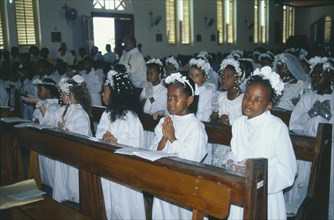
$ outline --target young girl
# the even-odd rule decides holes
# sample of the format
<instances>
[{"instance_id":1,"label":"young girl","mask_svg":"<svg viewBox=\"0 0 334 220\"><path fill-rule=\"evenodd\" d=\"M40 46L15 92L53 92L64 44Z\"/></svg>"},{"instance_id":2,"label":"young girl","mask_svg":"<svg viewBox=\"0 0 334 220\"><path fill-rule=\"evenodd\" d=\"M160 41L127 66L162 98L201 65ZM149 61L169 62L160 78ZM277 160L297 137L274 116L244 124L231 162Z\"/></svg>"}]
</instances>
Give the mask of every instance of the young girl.
<instances>
[{"instance_id":1,"label":"young girl","mask_svg":"<svg viewBox=\"0 0 334 220\"><path fill-rule=\"evenodd\" d=\"M80 75L76 75L71 79L63 78L59 84L61 91L61 97L65 105L62 106L58 114L58 118L57 123L58 127L64 131L71 132L83 135L92 136L90 121L90 96L84 79ZM75 168L66 164L56 161L55 166L55 176L53 192L53 198L59 202L67 200L78 203L79 199L78 170Z\"/></svg>"},{"instance_id":2,"label":"young girl","mask_svg":"<svg viewBox=\"0 0 334 220\"><path fill-rule=\"evenodd\" d=\"M231 144L232 152L229 159L224 163L227 168L236 168L236 170L240 170L248 158L258 158L260 157L268 159L268 219L286 219L286 212L283 194L283 190L293 184L296 173L296 161L287 126L278 117L271 115L270 111L275 101L281 95L283 88L283 84L279 77L270 67L266 66L260 70L256 69L253 75L249 80L248 86L242 101L242 108L243 116L235 120L232 126L232 135ZM243 208L232 205L230 211L229 219L242 219Z\"/></svg>"},{"instance_id":3,"label":"young girl","mask_svg":"<svg viewBox=\"0 0 334 220\"><path fill-rule=\"evenodd\" d=\"M43 80L37 79L32 82L37 88L37 97L29 95L27 97L21 96L22 99L26 101L31 102L36 104L36 108L33 114L33 121L40 124L56 126L57 119L57 115L59 108L59 92L58 88L56 84L53 80L48 78L41 79Z\"/></svg>"},{"instance_id":4,"label":"young girl","mask_svg":"<svg viewBox=\"0 0 334 220\"><path fill-rule=\"evenodd\" d=\"M215 122L220 123L226 125L232 125L235 120L242 115L241 105L243 94L239 87L241 83L244 76L244 73L240 67L239 62L231 58L223 60L219 71L221 75L221 83L223 91L216 91L212 103L212 107L211 122ZM230 150L230 146L223 145L219 144L209 144L209 150L208 159L211 164L218 167L221 163L221 161Z\"/></svg>"},{"instance_id":5,"label":"young girl","mask_svg":"<svg viewBox=\"0 0 334 220\"><path fill-rule=\"evenodd\" d=\"M192 58L189 62L190 69L189 76L195 83L199 90L199 98L198 109L196 113L196 117L202 121L204 121L208 122L210 119L212 98L215 90L215 86L211 83L207 81L207 76L210 70L210 64L203 59L199 58L198 59Z\"/></svg>"},{"instance_id":6,"label":"young girl","mask_svg":"<svg viewBox=\"0 0 334 220\"><path fill-rule=\"evenodd\" d=\"M168 86L167 107L170 115L168 115L161 119L155 130L155 136L151 148L153 150L164 151L170 153L176 153L178 157L194 161L201 162L206 156L207 135L203 124L200 120L196 118L194 112L196 112L197 104L197 93L195 83L189 78L178 73L175 73L166 78L166 82ZM192 213L187 210L162 200L155 198L153 199L152 219L191 219Z\"/></svg>"},{"instance_id":7,"label":"young girl","mask_svg":"<svg viewBox=\"0 0 334 220\"><path fill-rule=\"evenodd\" d=\"M334 106L334 95L331 86L334 82L334 63L330 61L330 58L324 57L315 57L309 60L311 68L311 80L312 86L315 91L302 96L292 113L289 125L289 129L299 134L315 137L317 133L318 123L328 123L333 124ZM298 169L299 173L295 182L291 189L284 195L287 203L288 212L295 214L305 197L307 192L309 176L311 164L310 162L298 161ZM333 160L334 156L334 129L332 129L332 149L331 162L330 191L329 214L328 219L334 219L334 187L333 176L334 164Z\"/></svg>"},{"instance_id":8,"label":"young girl","mask_svg":"<svg viewBox=\"0 0 334 220\"><path fill-rule=\"evenodd\" d=\"M163 73L163 65L159 58L158 60L154 58L146 62L147 68L147 82L140 95L140 100L143 107L143 112L149 114L155 114L160 113L160 115L164 115L167 110L167 90L165 86L161 82L161 77Z\"/></svg>"},{"instance_id":9,"label":"young girl","mask_svg":"<svg viewBox=\"0 0 334 220\"><path fill-rule=\"evenodd\" d=\"M294 55L287 53L283 53L275 56L273 67L281 77L284 83L284 87L283 94L277 102L276 101L275 107L291 111L293 110L301 95L306 93L310 91L310 87L309 78L302 67L298 59Z\"/></svg>"},{"instance_id":10,"label":"young girl","mask_svg":"<svg viewBox=\"0 0 334 220\"><path fill-rule=\"evenodd\" d=\"M149 114L153 115L153 119L156 120L160 116L167 114L167 89L161 81L161 77L163 73L163 66L162 62L158 59L153 58L147 62L147 82L141 93L139 98L143 107L143 112ZM154 137L154 132L149 131L145 131L146 143L149 147L151 144Z\"/></svg>"},{"instance_id":11,"label":"young girl","mask_svg":"<svg viewBox=\"0 0 334 220\"><path fill-rule=\"evenodd\" d=\"M136 100L133 87L126 74L119 74L113 70L108 72L108 74L103 89L102 97L107 109L103 114L97 127L96 137L105 141L127 145L133 147L137 147L146 148L144 134L144 130L137 114L140 107L139 101ZM144 201L142 192L126 187L103 178L101 178L106 209L108 219L146 219Z\"/></svg>"},{"instance_id":12,"label":"young girl","mask_svg":"<svg viewBox=\"0 0 334 220\"><path fill-rule=\"evenodd\" d=\"M205 60L209 65L209 70L206 74L207 76L207 80L213 85L215 90L219 88L219 76L217 72L213 69L210 63L210 60L212 60L212 56L206 51L202 51L197 54L196 59L198 59L200 58Z\"/></svg>"},{"instance_id":13,"label":"young girl","mask_svg":"<svg viewBox=\"0 0 334 220\"><path fill-rule=\"evenodd\" d=\"M167 77L171 75L173 73L175 73L179 71L180 69L181 62L175 57L173 56L169 56L165 61L165 77Z\"/></svg>"},{"instance_id":14,"label":"young girl","mask_svg":"<svg viewBox=\"0 0 334 220\"><path fill-rule=\"evenodd\" d=\"M59 110L59 92L58 88L56 84L53 80L48 78L45 78L41 80L38 79L33 82L38 88L37 93L38 97L28 96L28 98L22 97L24 100L36 103L36 108L34 112L34 121L42 125L46 125L57 126L57 114ZM53 188L54 184L54 173L55 161L45 156L39 155L39 165L41 181L44 184L52 188Z\"/></svg>"},{"instance_id":15,"label":"young girl","mask_svg":"<svg viewBox=\"0 0 334 220\"><path fill-rule=\"evenodd\" d=\"M236 119L242 115L241 106L241 102L243 97L243 93L239 87L240 84L244 78L244 73L240 67L239 62L233 59L229 58L224 60L221 64L220 70L219 71L221 75L221 83L223 91L217 91L213 99L212 105L212 109L211 122L218 122L227 125L232 125L235 119Z\"/></svg>"}]
</instances>

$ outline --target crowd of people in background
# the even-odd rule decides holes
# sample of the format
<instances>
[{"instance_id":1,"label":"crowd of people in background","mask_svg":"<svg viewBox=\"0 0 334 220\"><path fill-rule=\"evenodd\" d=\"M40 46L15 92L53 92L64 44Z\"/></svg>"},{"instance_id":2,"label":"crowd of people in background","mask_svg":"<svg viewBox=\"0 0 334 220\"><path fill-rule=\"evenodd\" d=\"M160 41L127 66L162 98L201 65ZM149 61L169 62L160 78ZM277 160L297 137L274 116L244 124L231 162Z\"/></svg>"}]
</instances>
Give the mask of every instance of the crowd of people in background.
<instances>
[{"instance_id":1,"label":"crowd of people in background","mask_svg":"<svg viewBox=\"0 0 334 220\"><path fill-rule=\"evenodd\" d=\"M308 184L310 163L296 160L289 135L289 130L299 134L315 136L318 123L333 123L334 105L334 60L328 47L320 45L312 50L305 48L287 48L277 51L259 48L252 51L236 50L214 54L203 50L191 56L173 54L167 57L144 57L139 49L135 38L129 35L124 38L123 52L121 58L113 53L109 44L106 45L106 54L102 55L94 45L89 52L83 47L79 48L77 57L67 49L66 43L62 42L56 57L50 57L48 48L33 46L26 52L21 52L17 47L1 51L0 105L20 109L21 117L42 124L52 125L68 132L73 132L96 137L106 141L154 150L175 153L181 158L243 172L246 158L264 157L269 159L268 178L268 219L280 219L295 213L306 195ZM109 219L145 218L142 193L102 178L103 192ZM59 201L69 200L75 202L79 201L77 170L65 164L40 156L42 182L52 188L54 198ZM202 121L232 126L232 135L231 146L209 144ZM154 198L152 218L157 219L176 219L191 218L189 211L164 201ZM154 132L145 132L138 118L143 113L152 115L153 119L160 120ZM90 109L93 105L106 107L97 128L90 124ZM332 149L330 187L329 218L334 218L333 160L334 154ZM273 109L292 112L289 128L269 111ZM231 207L230 218L242 218L242 209L238 207ZM120 204L124 207L131 207L131 210L120 210L116 208ZM113 196L112 190L117 190L118 194Z\"/></svg>"}]
</instances>

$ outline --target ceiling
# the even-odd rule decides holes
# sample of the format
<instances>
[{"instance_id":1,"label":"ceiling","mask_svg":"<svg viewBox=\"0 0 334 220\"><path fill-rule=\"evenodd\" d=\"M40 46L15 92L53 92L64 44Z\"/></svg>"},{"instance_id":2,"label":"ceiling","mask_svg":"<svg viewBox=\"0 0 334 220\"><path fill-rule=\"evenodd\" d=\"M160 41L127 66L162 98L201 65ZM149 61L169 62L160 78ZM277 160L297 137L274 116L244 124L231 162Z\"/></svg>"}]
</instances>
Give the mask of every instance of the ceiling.
<instances>
[{"instance_id":1,"label":"ceiling","mask_svg":"<svg viewBox=\"0 0 334 220\"><path fill-rule=\"evenodd\" d=\"M279 4L283 4L292 6L297 7L308 7L321 6L334 5L334 0L276 0L276 3Z\"/></svg>"}]
</instances>

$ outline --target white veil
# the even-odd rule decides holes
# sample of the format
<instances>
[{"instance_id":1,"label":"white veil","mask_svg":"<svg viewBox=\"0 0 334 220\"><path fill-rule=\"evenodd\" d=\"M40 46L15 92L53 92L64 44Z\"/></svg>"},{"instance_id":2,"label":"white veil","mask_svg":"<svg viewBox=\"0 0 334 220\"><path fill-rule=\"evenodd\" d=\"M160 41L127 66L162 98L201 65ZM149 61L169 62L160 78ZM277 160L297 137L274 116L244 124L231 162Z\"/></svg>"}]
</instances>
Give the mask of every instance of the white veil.
<instances>
[{"instance_id":1,"label":"white veil","mask_svg":"<svg viewBox=\"0 0 334 220\"><path fill-rule=\"evenodd\" d=\"M296 80L301 80L305 82L310 82L308 74L304 72L304 70L297 57L289 53L283 53L279 55L276 56L280 56L284 59L282 59L279 61L285 63L289 71L290 71L294 78L298 79ZM275 58L274 70L277 72L277 63ZM283 58L284 56L285 58Z\"/></svg>"}]
</instances>

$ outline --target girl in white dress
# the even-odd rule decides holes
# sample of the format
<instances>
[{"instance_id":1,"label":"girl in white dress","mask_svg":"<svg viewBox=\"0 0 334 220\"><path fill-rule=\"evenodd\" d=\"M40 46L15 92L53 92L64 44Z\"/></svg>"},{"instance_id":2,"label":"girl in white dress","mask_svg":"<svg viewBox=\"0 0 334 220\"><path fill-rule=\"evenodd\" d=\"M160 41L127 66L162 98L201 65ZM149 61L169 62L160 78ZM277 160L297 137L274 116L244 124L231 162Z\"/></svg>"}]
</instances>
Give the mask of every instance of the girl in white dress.
<instances>
[{"instance_id":1,"label":"girl in white dress","mask_svg":"<svg viewBox=\"0 0 334 220\"><path fill-rule=\"evenodd\" d=\"M220 81L218 73L213 69L210 63L210 60L212 60L212 56L206 51L200 51L196 56L197 59L200 58L205 60L209 65L209 71L206 72L208 82L209 81L214 87L216 91L219 87L219 81Z\"/></svg>"},{"instance_id":2,"label":"girl in white dress","mask_svg":"<svg viewBox=\"0 0 334 220\"><path fill-rule=\"evenodd\" d=\"M229 58L222 61L219 71L221 75L221 83L223 91L217 91L215 94L212 105L212 109L211 122L216 122L221 123L227 125L232 125L235 119L236 119L242 115L241 106L241 102L243 97L243 93L239 87L245 76L244 71L240 67L240 63L232 58Z\"/></svg>"},{"instance_id":3,"label":"girl in white dress","mask_svg":"<svg viewBox=\"0 0 334 220\"><path fill-rule=\"evenodd\" d=\"M135 92L133 87L126 74L119 74L113 70L112 70L107 73L107 78L103 87L103 91L102 95L106 108L105 112L102 115L99 123L97 127L96 137L109 142L117 143L139 148L146 148L145 142L144 131L143 127L137 115L140 110L140 106L139 102L135 96ZM119 184L108 180L104 178L101 178L105 204L108 219L146 219L144 200L142 192Z\"/></svg>"},{"instance_id":4,"label":"girl in white dress","mask_svg":"<svg viewBox=\"0 0 334 220\"><path fill-rule=\"evenodd\" d=\"M56 84L53 80L48 78L41 79L34 80L33 84L38 87L37 92L38 98L30 95L27 97L22 97L22 99L28 102L36 104L36 108L33 115L36 123L43 125L48 125L56 127L57 125L57 115L60 107L59 104L59 92L58 88ZM44 184L52 188L54 184L54 173L55 161L45 156L39 155L39 165L41 181Z\"/></svg>"},{"instance_id":5,"label":"girl in white dress","mask_svg":"<svg viewBox=\"0 0 334 220\"><path fill-rule=\"evenodd\" d=\"M88 136L92 136L90 121L90 96L84 79L80 75L76 75L71 79L62 78L59 84L61 91L61 98L66 105L62 106L59 112L57 123L58 127L64 131ZM78 173L78 169L58 161L55 161L55 172L53 194L53 198L59 202L68 200L74 202L79 203L79 192Z\"/></svg>"},{"instance_id":6,"label":"girl in white dress","mask_svg":"<svg viewBox=\"0 0 334 220\"><path fill-rule=\"evenodd\" d=\"M292 112L289 127L293 131L298 134L315 137L317 133L318 123L329 123L333 125L334 105L334 95L331 86L334 82L334 63L330 61L330 59L326 57L314 57L308 61L311 65L311 81L314 92L303 95ZM311 163L304 161L297 161L298 169L298 175L294 184L289 191L285 192L285 197L287 205L287 212L295 215L298 209L305 197L307 192ZM329 207L328 219L334 219L334 184L333 180L334 166L334 129L332 129L332 144L331 159Z\"/></svg>"},{"instance_id":7,"label":"girl in white dress","mask_svg":"<svg viewBox=\"0 0 334 220\"><path fill-rule=\"evenodd\" d=\"M168 86L167 107L170 114L161 119L155 129L155 136L151 148L153 150L164 151L170 153L176 153L180 158L200 162L204 159L207 153L206 147L207 143L207 135L203 123L197 118L195 116L197 105L197 98L198 91L196 91L195 83L189 78L178 73L174 73L165 79ZM192 212L184 208L177 206L166 201L155 198L153 199L152 219L191 219L192 216Z\"/></svg>"},{"instance_id":8,"label":"girl in white dress","mask_svg":"<svg viewBox=\"0 0 334 220\"><path fill-rule=\"evenodd\" d=\"M199 59L192 58L189 62L190 69L189 73L189 77L193 80L198 88L199 92L199 99L198 108L196 113L196 117L202 121L206 122L210 121L211 110L212 98L214 94L215 88L215 86L207 80L207 76L210 70L210 64L203 59L201 58L197 58Z\"/></svg>"},{"instance_id":9,"label":"girl in white dress","mask_svg":"<svg viewBox=\"0 0 334 220\"><path fill-rule=\"evenodd\" d=\"M223 91L216 91L212 103L212 107L211 122L219 123L230 126L238 117L242 116L241 104L243 96L243 94L239 87L244 77L244 73L240 67L239 62L232 58L228 58L223 60L220 67L219 71L221 75L221 83ZM223 145L219 144L209 144L209 157L211 160L211 164L218 167L221 163L221 161L225 156L231 150L230 146ZM211 155L213 156L210 157L210 145L211 147Z\"/></svg>"},{"instance_id":10,"label":"girl in white dress","mask_svg":"<svg viewBox=\"0 0 334 220\"><path fill-rule=\"evenodd\" d=\"M28 102L36 104L35 109L33 113L33 121L40 124L47 125L51 125L56 126L57 119L57 115L59 108L59 92L58 88L56 84L53 80L48 78L41 79L37 79L32 82L37 88L37 97L30 95L26 96L28 97L21 96L22 99Z\"/></svg>"},{"instance_id":11,"label":"girl in white dress","mask_svg":"<svg viewBox=\"0 0 334 220\"><path fill-rule=\"evenodd\" d=\"M281 77L284 83L284 88L283 93L279 100L278 99L274 106L286 110L291 111L293 110L301 95L310 92L310 85L309 80L310 82L308 75L304 71L298 59L294 55L287 53L281 53L283 54L276 55L273 64L273 68Z\"/></svg>"},{"instance_id":12,"label":"girl in white dress","mask_svg":"<svg viewBox=\"0 0 334 220\"><path fill-rule=\"evenodd\" d=\"M240 172L245 170L245 161L249 158L268 158L268 219L286 219L286 213L283 190L292 185L296 174L296 160L288 129L284 122L276 116L271 115L270 111L275 101L282 91L284 86L278 74L272 71L271 67L265 66L261 70L256 69L253 75L249 80L248 86L242 101L242 106L243 116L236 119L232 126L232 134L231 145L232 151L224 161L223 166L229 169ZM243 208L232 205L230 211L229 219L243 219Z\"/></svg>"},{"instance_id":13,"label":"girl in white dress","mask_svg":"<svg viewBox=\"0 0 334 220\"><path fill-rule=\"evenodd\" d=\"M140 100L143 107L143 111L144 113L153 115L159 113L159 115L164 115L167 110L167 89L161 82L161 77L163 73L163 65L160 59L153 58L146 62L147 68L147 82L140 95Z\"/></svg>"},{"instance_id":14,"label":"girl in white dress","mask_svg":"<svg viewBox=\"0 0 334 220\"><path fill-rule=\"evenodd\" d=\"M147 114L153 115L153 120L157 120L158 116L164 116L167 112L167 88L162 84L161 77L163 73L163 65L160 59L154 58L146 62L147 68L147 80L146 84L141 93L139 98L142 106L143 106L143 112ZM150 146L154 137L154 132L149 131L145 131L146 142L147 146Z\"/></svg>"}]
</instances>

